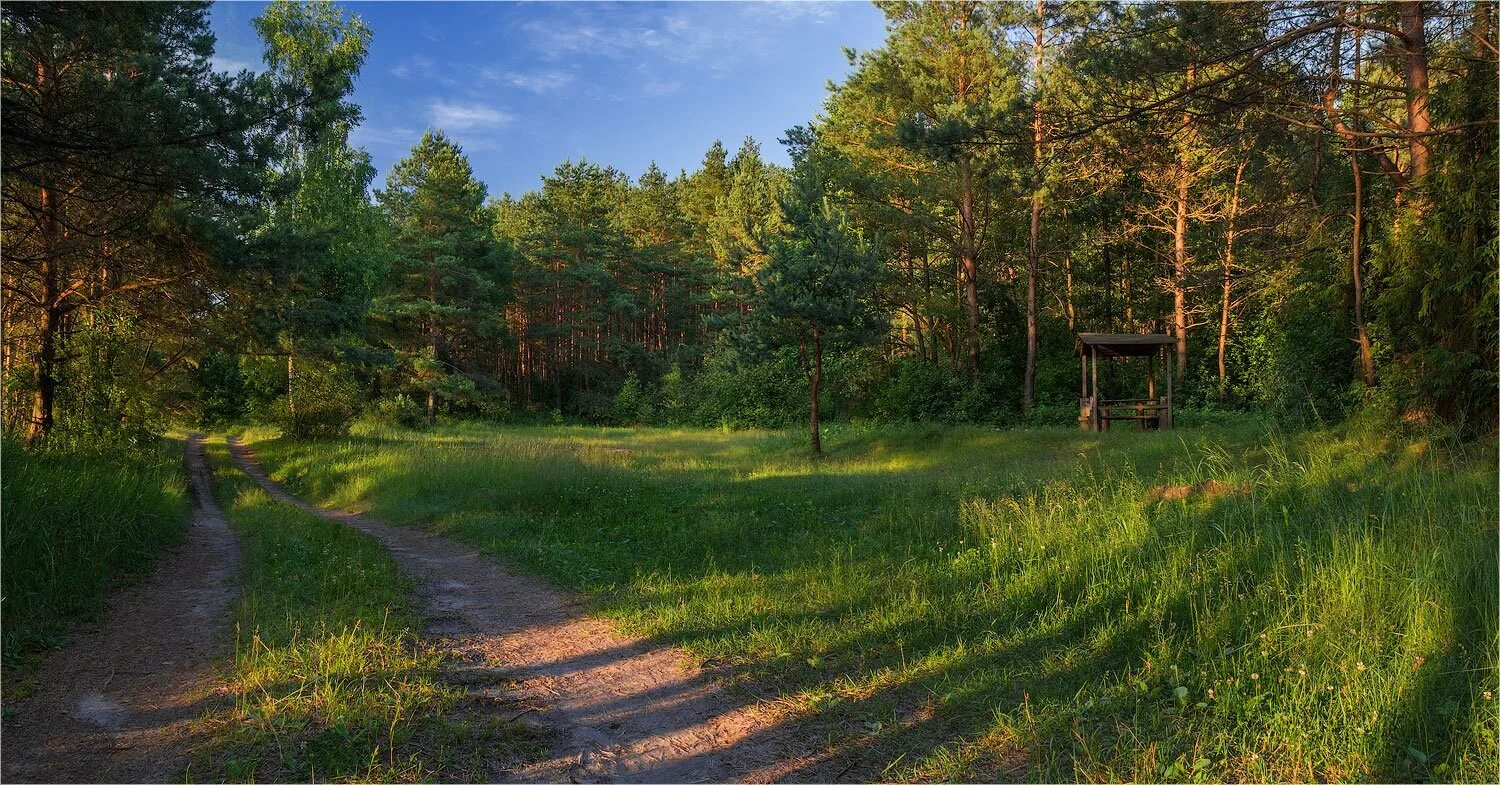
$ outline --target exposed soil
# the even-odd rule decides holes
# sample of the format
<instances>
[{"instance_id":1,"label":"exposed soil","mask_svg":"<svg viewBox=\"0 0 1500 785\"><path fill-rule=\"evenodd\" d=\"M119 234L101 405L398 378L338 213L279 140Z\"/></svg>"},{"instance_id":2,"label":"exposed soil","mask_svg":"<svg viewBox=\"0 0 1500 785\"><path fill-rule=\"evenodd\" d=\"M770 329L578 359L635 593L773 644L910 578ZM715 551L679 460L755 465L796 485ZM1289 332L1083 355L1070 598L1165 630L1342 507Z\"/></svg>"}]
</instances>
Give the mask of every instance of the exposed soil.
<instances>
[{"instance_id":1,"label":"exposed soil","mask_svg":"<svg viewBox=\"0 0 1500 785\"><path fill-rule=\"evenodd\" d=\"M1146 492L1145 497L1148 502L1166 501L1164 502L1178 501L1195 497L1210 499L1233 495L1244 495L1250 493L1252 487L1247 483L1233 485L1217 480L1210 480L1193 485L1167 485L1155 486Z\"/></svg>"},{"instance_id":2,"label":"exposed soil","mask_svg":"<svg viewBox=\"0 0 1500 785\"><path fill-rule=\"evenodd\" d=\"M620 634L609 622L588 616L563 594L539 581L518 575L467 547L415 527L395 526L361 514L317 508L297 499L267 477L246 447L231 439L233 453L242 468L276 498L322 516L346 523L380 540L415 582L426 621L425 636L441 649L513 683L511 699L528 721L550 732L554 741L545 759L505 774L506 779L525 781L624 782L684 782L818 778L816 763L799 754L796 733L753 699L732 694L724 681L695 666L682 651Z\"/></svg>"},{"instance_id":3,"label":"exposed soil","mask_svg":"<svg viewBox=\"0 0 1500 785\"><path fill-rule=\"evenodd\" d=\"M121 593L99 625L79 631L68 646L47 658L37 673L37 691L7 706L13 713L4 721L3 778L6 782L158 782L176 778L185 770L204 710L223 696L223 683L213 668L230 646L230 607L239 594L236 580L239 558L237 543L213 499L211 480L200 436L194 434L187 442L186 463L196 506L183 544L162 556L150 578Z\"/></svg>"}]
</instances>

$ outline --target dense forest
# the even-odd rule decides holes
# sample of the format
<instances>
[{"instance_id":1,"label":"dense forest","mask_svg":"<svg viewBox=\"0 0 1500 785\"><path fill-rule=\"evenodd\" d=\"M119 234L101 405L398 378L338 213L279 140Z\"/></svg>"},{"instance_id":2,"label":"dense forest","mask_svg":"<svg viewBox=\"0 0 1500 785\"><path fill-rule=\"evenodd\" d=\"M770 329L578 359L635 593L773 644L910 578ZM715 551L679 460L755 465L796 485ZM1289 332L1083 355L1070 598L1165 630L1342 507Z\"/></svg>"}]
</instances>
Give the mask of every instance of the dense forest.
<instances>
[{"instance_id":1,"label":"dense forest","mask_svg":"<svg viewBox=\"0 0 1500 785\"><path fill-rule=\"evenodd\" d=\"M696 171L626 173L590 160L563 161L531 193L490 195L452 136L431 128L383 179L349 137L362 115L350 99L372 35L357 16L332 4L274 2L255 23L264 43L264 70L218 73L204 3L6 4L3 9L4 424L34 444L141 443L173 422L266 422L298 435L338 434L359 416L416 426L443 417L570 419L598 422L778 427L817 418L1064 424L1078 415L1074 331L1163 332L1176 336L1175 388L1189 408L1263 411L1295 421L1334 422L1359 409L1471 431L1493 429L1497 378L1496 5L1480 2L1036 3L880 3L889 32L882 48L848 53L851 69L816 116L784 136L793 166L771 164L759 140L711 144ZM1124 391L1139 373L1104 379Z\"/></svg>"}]
</instances>

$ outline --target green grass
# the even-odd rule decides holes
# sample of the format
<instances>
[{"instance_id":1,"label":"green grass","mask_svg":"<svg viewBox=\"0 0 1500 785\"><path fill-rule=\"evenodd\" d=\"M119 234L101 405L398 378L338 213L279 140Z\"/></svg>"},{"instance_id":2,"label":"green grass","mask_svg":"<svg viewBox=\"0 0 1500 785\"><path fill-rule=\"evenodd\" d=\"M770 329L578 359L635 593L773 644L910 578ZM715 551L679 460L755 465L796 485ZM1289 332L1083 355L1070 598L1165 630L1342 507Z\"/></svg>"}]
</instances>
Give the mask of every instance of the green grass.
<instances>
[{"instance_id":1,"label":"green grass","mask_svg":"<svg viewBox=\"0 0 1500 785\"><path fill-rule=\"evenodd\" d=\"M27 673L42 650L62 644L69 623L98 616L107 606L111 591L147 572L162 549L182 541L187 521L188 505L180 442L165 443L159 451L142 454L99 455L28 451L6 438L0 445L0 561L3 565L3 652L8 688L16 672ZM18 694L7 689L8 698Z\"/></svg>"},{"instance_id":2,"label":"green grass","mask_svg":"<svg viewBox=\"0 0 1500 785\"><path fill-rule=\"evenodd\" d=\"M392 521L423 524L587 593L599 610L633 629L742 670L791 709L823 722L831 759L818 772L853 771L878 779L1207 780L1495 780L1497 776L1497 490L1494 445L1457 446L1357 433L1284 433L1253 425L1145 433L1088 434L1070 430L996 431L920 427L832 430L826 461L807 459L800 433L460 426L422 432L367 430L337 442L301 444L263 435L257 451L277 476L321 503L367 509Z\"/></svg>"},{"instance_id":3,"label":"green grass","mask_svg":"<svg viewBox=\"0 0 1500 785\"><path fill-rule=\"evenodd\" d=\"M337 522L322 519L273 500L230 462L223 442L216 441L208 446L216 468L216 494L243 546L243 599L236 609L237 643L229 678L233 705L208 717L212 741L200 750L189 775L198 780L345 781L408 781L485 779L485 761L515 753L530 742L518 727L471 711L464 691L440 679L441 657L417 640L418 619L410 595L411 586L380 543Z\"/></svg>"}]
</instances>

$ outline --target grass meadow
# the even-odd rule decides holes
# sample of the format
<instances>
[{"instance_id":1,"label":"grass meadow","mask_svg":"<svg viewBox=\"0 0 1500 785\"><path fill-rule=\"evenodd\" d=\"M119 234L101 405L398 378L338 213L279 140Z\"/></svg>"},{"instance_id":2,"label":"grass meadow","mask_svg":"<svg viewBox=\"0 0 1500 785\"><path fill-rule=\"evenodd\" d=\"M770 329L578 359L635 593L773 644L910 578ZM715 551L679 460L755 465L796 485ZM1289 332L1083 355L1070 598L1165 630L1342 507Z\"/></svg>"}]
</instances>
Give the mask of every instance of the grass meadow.
<instances>
[{"instance_id":1,"label":"grass meadow","mask_svg":"<svg viewBox=\"0 0 1500 785\"><path fill-rule=\"evenodd\" d=\"M393 522L424 525L556 581L627 627L732 670L792 718L811 721L828 745L819 771L880 779L1496 781L1497 777L1497 487L1494 444L1454 445L1366 432L1287 432L1252 424L1155 433L900 427L830 429L826 460L809 459L800 432L524 427L465 424L420 431L366 428L343 440L300 443L252 432L258 453L274 475L318 503L370 511Z\"/></svg>"},{"instance_id":2,"label":"grass meadow","mask_svg":"<svg viewBox=\"0 0 1500 785\"><path fill-rule=\"evenodd\" d=\"M76 453L29 452L7 438L0 443L0 554L3 583L3 657L8 697L15 698L27 689L12 678L30 672L38 654L63 643L70 623L95 617L105 609L112 590L147 573L162 550L183 540L189 509L180 440L164 441L158 450L105 456Z\"/></svg>"},{"instance_id":3,"label":"grass meadow","mask_svg":"<svg viewBox=\"0 0 1500 785\"><path fill-rule=\"evenodd\" d=\"M317 517L272 499L230 461L225 443L217 439L207 446L215 467L216 495L242 545L242 601L237 605L235 655L228 669L231 701L207 717L211 742L199 750L188 776L195 780L260 781L396 781L463 780L489 745L510 749L525 743L510 725L464 716L465 692L439 678L440 656L417 642L419 622L410 594L411 586L381 544L342 524Z\"/></svg>"}]
</instances>

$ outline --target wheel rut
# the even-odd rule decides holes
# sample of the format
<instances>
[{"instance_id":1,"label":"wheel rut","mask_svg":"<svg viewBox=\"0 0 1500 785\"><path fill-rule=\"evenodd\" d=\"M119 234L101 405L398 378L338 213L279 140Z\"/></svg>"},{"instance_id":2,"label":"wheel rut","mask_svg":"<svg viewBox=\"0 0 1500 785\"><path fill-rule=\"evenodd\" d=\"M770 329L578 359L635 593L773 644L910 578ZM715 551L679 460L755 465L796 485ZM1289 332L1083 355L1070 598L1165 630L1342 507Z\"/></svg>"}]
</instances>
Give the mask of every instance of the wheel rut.
<instances>
[{"instance_id":1,"label":"wheel rut","mask_svg":"<svg viewBox=\"0 0 1500 785\"><path fill-rule=\"evenodd\" d=\"M184 543L161 556L150 577L119 594L100 623L73 634L71 644L48 657L37 672L38 689L26 698L7 704L13 712L4 722L2 779L7 782L159 782L176 778L186 769L190 753L202 733L197 720L223 696L224 685L214 666L230 650L230 608L238 595L238 544L213 498L211 478L200 434L188 437L185 460L195 505Z\"/></svg>"},{"instance_id":2,"label":"wheel rut","mask_svg":"<svg viewBox=\"0 0 1500 785\"><path fill-rule=\"evenodd\" d=\"M466 546L412 526L395 526L366 515L317 507L298 499L266 475L248 448L231 438L231 449L239 466L276 499L357 528L382 542L415 583L426 621L424 635L440 649L472 663L468 668L514 680L513 698L531 723L549 731L554 741L547 758L505 774L511 781L653 782L761 781L786 776L788 760L798 758L795 732L754 701L729 694L725 683L699 668L680 650L624 635L606 621L588 616L563 594L543 583L517 574Z\"/></svg>"}]
</instances>

